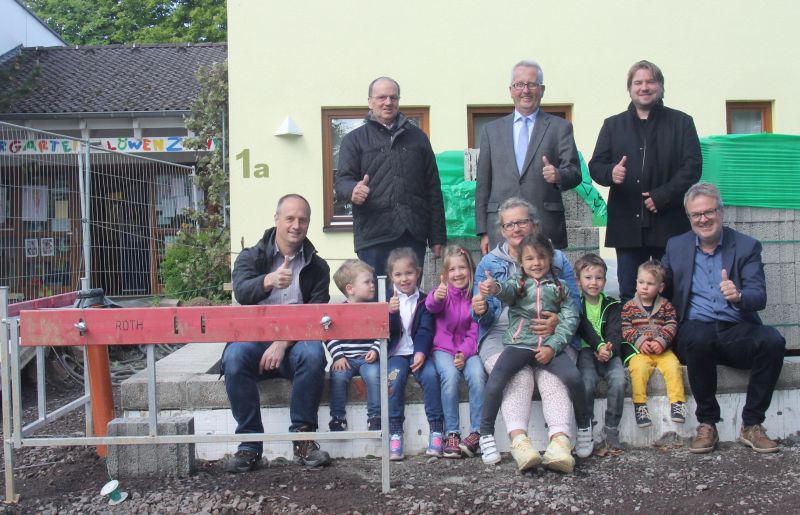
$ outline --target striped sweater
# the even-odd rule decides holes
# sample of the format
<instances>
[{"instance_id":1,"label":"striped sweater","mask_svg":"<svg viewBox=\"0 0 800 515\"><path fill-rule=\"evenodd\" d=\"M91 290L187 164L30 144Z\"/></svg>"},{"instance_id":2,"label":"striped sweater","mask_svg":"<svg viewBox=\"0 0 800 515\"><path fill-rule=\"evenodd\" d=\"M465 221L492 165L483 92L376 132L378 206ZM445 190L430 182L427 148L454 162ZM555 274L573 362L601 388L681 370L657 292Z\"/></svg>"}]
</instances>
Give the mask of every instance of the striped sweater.
<instances>
[{"instance_id":1,"label":"striped sweater","mask_svg":"<svg viewBox=\"0 0 800 515\"><path fill-rule=\"evenodd\" d=\"M642 344L645 340L652 339L661 343L665 350L669 348L677 334L677 318L675 309L670 302L660 295L655 299L652 311L648 312L643 306L638 295L625 304L622 311L622 335L625 342L623 353L623 361L632 354L638 354Z\"/></svg>"}]
</instances>

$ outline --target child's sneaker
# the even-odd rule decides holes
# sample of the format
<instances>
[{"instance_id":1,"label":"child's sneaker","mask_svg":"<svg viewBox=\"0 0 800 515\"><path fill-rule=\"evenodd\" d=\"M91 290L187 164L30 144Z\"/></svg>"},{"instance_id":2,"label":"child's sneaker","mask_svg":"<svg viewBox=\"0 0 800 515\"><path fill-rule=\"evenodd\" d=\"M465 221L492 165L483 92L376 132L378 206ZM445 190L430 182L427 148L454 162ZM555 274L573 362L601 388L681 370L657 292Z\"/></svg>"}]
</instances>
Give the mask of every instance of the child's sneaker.
<instances>
[{"instance_id":1,"label":"child's sneaker","mask_svg":"<svg viewBox=\"0 0 800 515\"><path fill-rule=\"evenodd\" d=\"M586 458L591 456L594 447L593 442L592 427L591 424L586 428L578 428L577 433L576 455L580 458Z\"/></svg>"},{"instance_id":2,"label":"child's sneaker","mask_svg":"<svg viewBox=\"0 0 800 515\"><path fill-rule=\"evenodd\" d=\"M538 467L542 460L540 453L533 447L530 439L527 435L521 434L514 437L511 446L511 454L517 464L519 472Z\"/></svg>"},{"instance_id":3,"label":"child's sneaker","mask_svg":"<svg viewBox=\"0 0 800 515\"><path fill-rule=\"evenodd\" d=\"M460 439L460 434L452 432L448 434L445 444L443 448L443 457L448 458L452 458L457 459L461 458Z\"/></svg>"},{"instance_id":4,"label":"child's sneaker","mask_svg":"<svg viewBox=\"0 0 800 515\"><path fill-rule=\"evenodd\" d=\"M389 457L390 461L401 461L404 459L403 444L403 438L401 434L392 434L390 440L390 444L389 449L390 455Z\"/></svg>"},{"instance_id":5,"label":"child's sneaker","mask_svg":"<svg viewBox=\"0 0 800 515\"><path fill-rule=\"evenodd\" d=\"M685 423L687 412L686 404L680 401L671 404L671 421L678 423Z\"/></svg>"},{"instance_id":6,"label":"child's sneaker","mask_svg":"<svg viewBox=\"0 0 800 515\"><path fill-rule=\"evenodd\" d=\"M648 407L646 403L634 403L635 414L635 418L637 426L643 428L648 427L652 425L652 421L650 416Z\"/></svg>"},{"instance_id":7,"label":"child's sneaker","mask_svg":"<svg viewBox=\"0 0 800 515\"><path fill-rule=\"evenodd\" d=\"M341 419L334 417L329 421L329 427L330 431L334 432L347 431L347 423L346 419Z\"/></svg>"},{"instance_id":8,"label":"child's sneaker","mask_svg":"<svg viewBox=\"0 0 800 515\"><path fill-rule=\"evenodd\" d=\"M564 435L560 434L551 439L543 456L542 462L542 466L550 470L565 473L572 473L575 465L575 460L571 453L571 444L568 438Z\"/></svg>"},{"instance_id":9,"label":"child's sneaker","mask_svg":"<svg viewBox=\"0 0 800 515\"><path fill-rule=\"evenodd\" d=\"M381 430L381 418L379 417L370 417L372 418L368 418L367 424L369 432L370 431Z\"/></svg>"},{"instance_id":10,"label":"child's sneaker","mask_svg":"<svg viewBox=\"0 0 800 515\"><path fill-rule=\"evenodd\" d=\"M426 455L438 457L442 457L443 451L443 437L442 433L436 432L431 432L429 436L428 445L426 452Z\"/></svg>"},{"instance_id":11,"label":"child's sneaker","mask_svg":"<svg viewBox=\"0 0 800 515\"><path fill-rule=\"evenodd\" d=\"M477 432L472 432L465 438L461 442L459 447L467 457L474 457L480 453L480 434Z\"/></svg>"},{"instance_id":12,"label":"child's sneaker","mask_svg":"<svg viewBox=\"0 0 800 515\"><path fill-rule=\"evenodd\" d=\"M497 449L496 442L493 435L484 435L480 437L479 444L482 451L482 459L485 464L490 465L496 464L501 461L501 457Z\"/></svg>"}]
</instances>

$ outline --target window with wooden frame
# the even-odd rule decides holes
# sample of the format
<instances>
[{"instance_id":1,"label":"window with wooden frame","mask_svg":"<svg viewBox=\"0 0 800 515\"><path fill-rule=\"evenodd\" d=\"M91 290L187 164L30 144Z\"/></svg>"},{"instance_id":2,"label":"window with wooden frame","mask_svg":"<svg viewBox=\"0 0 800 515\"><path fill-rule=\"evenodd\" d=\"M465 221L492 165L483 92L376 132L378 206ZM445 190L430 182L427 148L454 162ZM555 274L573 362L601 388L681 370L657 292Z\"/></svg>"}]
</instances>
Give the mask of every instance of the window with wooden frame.
<instances>
[{"instance_id":1,"label":"window with wooden frame","mask_svg":"<svg viewBox=\"0 0 800 515\"><path fill-rule=\"evenodd\" d=\"M323 175L324 221L323 231L352 231L352 206L350 200L337 198L334 191L334 177L337 170L340 145L345 135L364 124L368 110L367 106L356 108L322 108ZM410 122L418 126L429 136L429 107L404 107L400 110L407 116Z\"/></svg>"},{"instance_id":2,"label":"window with wooden frame","mask_svg":"<svg viewBox=\"0 0 800 515\"><path fill-rule=\"evenodd\" d=\"M468 142L468 148L479 148L481 131L485 125L495 120L511 113L514 109L514 105L497 105L493 106L467 106ZM572 121L572 104L551 104L539 106L541 110L550 114Z\"/></svg>"},{"instance_id":3,"label":"window with wooden frame","mask_svg":"<svg viewBox=\"0 0 800 515\"><path fill-rule=\"evenodd\" d=\"M772 133L772 101L726 101L726 125L728 134L749 134Z\"/></svg>"}]
</instances>

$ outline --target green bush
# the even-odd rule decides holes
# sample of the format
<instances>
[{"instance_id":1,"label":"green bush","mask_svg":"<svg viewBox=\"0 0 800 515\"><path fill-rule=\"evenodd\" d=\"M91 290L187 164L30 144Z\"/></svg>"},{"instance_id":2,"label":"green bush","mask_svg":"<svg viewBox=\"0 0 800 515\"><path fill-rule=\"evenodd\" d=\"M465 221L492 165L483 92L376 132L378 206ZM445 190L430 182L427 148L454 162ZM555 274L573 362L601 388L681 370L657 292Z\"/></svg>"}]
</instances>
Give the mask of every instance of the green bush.
<instances>
[{"instance_id":1,"label":"green bush","mask_svg":"<svg viewBox=\"0 0 800 515\"><path fill-rule=\"evenodd\" d=\"M230 282L230 235L228 229L204 229L184 228L178 234L176 242L168 248L160 270L166 296L187 300L196 297L205 297L214 302L230 303L230 293L224 290L224 283Z\"/></svg>"}]
</instances>

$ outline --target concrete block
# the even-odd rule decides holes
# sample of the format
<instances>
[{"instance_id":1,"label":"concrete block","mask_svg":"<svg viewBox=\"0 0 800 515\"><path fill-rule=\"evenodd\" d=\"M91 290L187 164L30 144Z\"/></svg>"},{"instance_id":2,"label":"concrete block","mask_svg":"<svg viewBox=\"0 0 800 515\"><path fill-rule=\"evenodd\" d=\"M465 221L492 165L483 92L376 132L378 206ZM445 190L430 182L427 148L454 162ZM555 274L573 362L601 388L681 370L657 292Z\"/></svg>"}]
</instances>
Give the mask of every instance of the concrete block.
<instances>
[{"instance_id":1,"label":"concrete block","mask_svg":"<svg viewBox=\"0 0 800 515\"><path fill-rule=\"evenodd\" d=\"M185 477L196 472L195 457L195 444L137 444L135 445L113 445L108 448L107 466L110 477L117 478L146 477L166 477L170 476ZM108 436L145 436L149 434L148 419L138 417L136 418L116 418L107 425ZM159 435L194 434L194 418L190 416L159 417L158 430Z\"/></svg>"}]
</instances>

